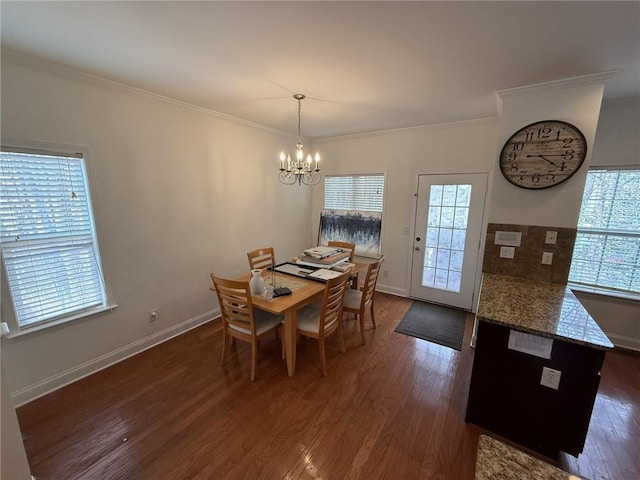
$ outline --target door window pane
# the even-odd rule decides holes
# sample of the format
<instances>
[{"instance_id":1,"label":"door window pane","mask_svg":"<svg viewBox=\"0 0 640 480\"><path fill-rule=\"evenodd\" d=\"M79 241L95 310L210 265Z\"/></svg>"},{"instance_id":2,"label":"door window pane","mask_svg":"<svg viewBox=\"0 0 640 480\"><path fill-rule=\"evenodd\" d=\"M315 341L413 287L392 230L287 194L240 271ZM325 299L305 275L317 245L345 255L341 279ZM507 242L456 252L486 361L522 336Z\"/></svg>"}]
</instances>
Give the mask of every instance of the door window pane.
<instances>
[{"instance_id":1,"label":"door window pane","mask_svg":"<svg viewBox=\"0 0 640 480\"><path fill-rule=\"evenodd\" d=\"M441 185L435 185L431 187L430 194L430 205L441 205L442 203L442 198L443 186Z\"/></svg>"},{"instance_id":2,"label":"door window pane","mask_svg":"<svg viewBox=\"0 0 640 480\"><path fill-rule=\"evenodd\" d=\"M440 226L441 212L441 208L439 207L430 207L429 209L428 220L427 225L430 227L438 227Z\"/></svg>"},{"instance_id":3,"label":"door window pane","mask_svg":"<svg viewBox=\"0 0 640 480\"><path fill-rule=\"evenodd\" d=\"M462 271L462 268L464 252L462 251L451 251L450 258L450 264L449 266L450 270L460 272Z\"/></svg>"},{"instance_id":4,"label":"door window pane","mask_svg":"<svg viewBox=\"0 0 640 480\"><path fill-rule=\"evenodd\" d=\"M453 227L453 223L455 212L455 207L442 207L441 212L440 226L443 227L449 227L449 228Z\"/></svg>"},{"instance_id":5,"label":"door window pane","mask_svg":"<svg viewBox=\"0 0 640 480\"><path fill-rule=\"evenodd\" d=\"M458 185L456 205L459 206L470 207L471 189L471 185Z\"/></svg>"},{"instance_id":6,"label":"door window pane","mask_svg":"<svg viewBox=\"0 0 640 480\"><path fill-rule=\"evenodd\" d=\"M438 228L428 227L427 229L426 242L426 246L431 247L438 247L439 230Z\"/></svg>"},{"instance_id":7,"label":"door window pane","mask_svg":"<svg viewBox=\"0 0 640 480\"><path fill-rule=\"evenodd\" d=\"M425 264L424 262L425 267L436 267L437 248L426 248L425 251Z\"/></svg>"},{"instance_id":8,"label":"door window pane","mask_svg":"<svg viewBox=\"0 0 640 480\"><path fill-rule=\"evenodd\" d=\"M452 248L456 250L464 250L466 235L466 230L462 230L454 229L452 235Z\"/></svg>"},{"instance_id":9,"label":"door window pane","mask_svg":"<svg viewBox=\"0 0 640 480\"><path fill-rule=\"evenodd\" d=\"M461 229L467 229L467 224L468 214L469 208L467 207L455 207L455 217L453 227Z\"/></svg>"},{"instance_id":10,"label":"door window pane","mask_svg":"<svg viewBox=\"0 0 640 480\"><path fill-rule=\"evenodd\" d=\"M451 248L451 244L452 234L453 230L448 228L441 228L439 234L438 247L441 248Z\"/></svg>"}]
</instances>

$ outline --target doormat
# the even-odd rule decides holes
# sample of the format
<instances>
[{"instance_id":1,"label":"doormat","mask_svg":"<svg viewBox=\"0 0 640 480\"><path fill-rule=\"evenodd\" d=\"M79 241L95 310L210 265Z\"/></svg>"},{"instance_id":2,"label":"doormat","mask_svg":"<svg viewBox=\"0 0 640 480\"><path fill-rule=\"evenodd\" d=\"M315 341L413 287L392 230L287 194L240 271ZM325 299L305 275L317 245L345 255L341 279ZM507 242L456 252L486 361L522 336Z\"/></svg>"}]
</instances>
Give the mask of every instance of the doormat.
<instances>
[{"instance_id":1,"label":"doormat","mask_svg":"<svg viewBox=\"0 0 640 480\"><path fill-rule=\"evenodd\" d=\"M460 351L462 346L466 318L467 312L459 309L418 301L415 300L394 331L428 341Z\"/></svg>"}]
</instances>

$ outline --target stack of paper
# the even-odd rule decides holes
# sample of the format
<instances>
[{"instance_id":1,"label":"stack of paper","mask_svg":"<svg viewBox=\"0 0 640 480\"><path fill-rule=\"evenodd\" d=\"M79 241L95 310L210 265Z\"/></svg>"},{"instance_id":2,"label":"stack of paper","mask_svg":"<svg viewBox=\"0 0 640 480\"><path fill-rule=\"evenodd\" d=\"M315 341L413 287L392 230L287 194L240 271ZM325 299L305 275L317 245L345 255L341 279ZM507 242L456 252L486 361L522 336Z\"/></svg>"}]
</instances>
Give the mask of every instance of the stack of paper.
<instances>
[{"instance_id":1,"label":"stack of paper","mask_svg":"<svg viewBox=\"0 0 640 480\"><path fill-rule=\"evenodd\" d=\"M302 252L302 255L315 258L316 259L321 259L342 252L342 249L334 247L322 246L318 246L307 249Z\"/></svg>"},{"instance_id":2,"label":"stack of paper","mask_svg":"<svg viewBox=\"0 0 640 480\"><path fill-rule=\"evenodd\" d=\"M296 263L304 265L326 268L330 268L348 260L350 256L350 251L346 249L322 246L318 246L303 251L297 258Z\"/></svg>"},{"instance_id":3,"label":"stack of paper","mask_svg":"<svg viewBox=\"0 0 640 480\"><path fill-rule=\"evenodd\" d=\"M347 262L342 262L337 265L333 266L332 269L342 273L350 271L355 265L355 264Z\"/></svg>"}]
</instances>

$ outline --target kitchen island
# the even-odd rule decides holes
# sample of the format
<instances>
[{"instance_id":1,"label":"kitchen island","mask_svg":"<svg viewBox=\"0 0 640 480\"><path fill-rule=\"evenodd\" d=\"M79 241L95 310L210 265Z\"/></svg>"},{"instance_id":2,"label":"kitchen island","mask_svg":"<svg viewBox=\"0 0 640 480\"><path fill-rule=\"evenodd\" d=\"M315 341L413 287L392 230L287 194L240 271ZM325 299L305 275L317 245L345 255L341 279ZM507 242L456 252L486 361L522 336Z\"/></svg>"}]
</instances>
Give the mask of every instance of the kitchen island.
<instances>
[{"instance_id":1,"label":"kitchen island","mask_svg":"<svg viewBox=\"0 0 640 480\"><path fill-rule=\"evenodd\" d=\"M559 452L564 451L577 457L583 449L600 379L600 372L606 352L614 347L612 343L566 285L540 282L520 278L484 273L476 316L477 329L474 359L466 415L466 420L547 457L557 458Z\"/></svg>"}]
</instances>

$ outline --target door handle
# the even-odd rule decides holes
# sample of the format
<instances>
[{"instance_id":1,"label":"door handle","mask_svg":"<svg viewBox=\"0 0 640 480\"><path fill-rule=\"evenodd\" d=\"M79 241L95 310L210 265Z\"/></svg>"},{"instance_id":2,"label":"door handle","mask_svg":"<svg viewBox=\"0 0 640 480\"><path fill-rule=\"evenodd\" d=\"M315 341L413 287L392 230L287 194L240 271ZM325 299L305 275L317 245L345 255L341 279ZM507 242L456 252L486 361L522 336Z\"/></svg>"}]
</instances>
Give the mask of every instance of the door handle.
<instances>
[{"instance_id":1,"label":"door handle","mask_svg":"<svg viewBox=\"0 0 640 480\"><path fill-rule=\"evenodd\" d=\"M421 241L421 237L416 237L416 241Z\"/></svg>"}]
</instances>

